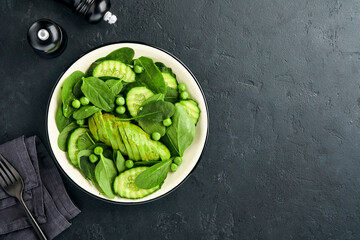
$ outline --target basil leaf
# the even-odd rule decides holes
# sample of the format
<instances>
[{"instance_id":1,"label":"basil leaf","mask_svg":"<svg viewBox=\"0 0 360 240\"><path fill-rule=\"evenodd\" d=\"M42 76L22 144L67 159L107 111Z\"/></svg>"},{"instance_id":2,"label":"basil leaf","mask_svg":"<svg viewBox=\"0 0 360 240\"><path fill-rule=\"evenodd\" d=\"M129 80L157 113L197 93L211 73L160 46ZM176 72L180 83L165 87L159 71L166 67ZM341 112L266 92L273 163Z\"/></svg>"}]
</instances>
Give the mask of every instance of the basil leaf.
<instances>
[{"instance_id":1,"label":"basil leaf","mask_svg":"<svg viewBox=\"0 0 360 240\"><path fill-rule=\"evenodd\" d=\"M154 63L152 59L145 57L139 57L141 58L135 60L134 65L138 65L140 66L144 69L141 74L137 74L136 77L136 81L145 86L155 93L161 93L165 95L166 93L167 87L161 72L159 70Z\"/></svg>"},{"instance_id":2,"label":"basil leaf","mask_svg":"<svg viewBox=\"0 0 360 240\"><path fill-rule=\"evenodd\" d=\"M160 161L134 161L134 167L141 166L152 166L156 164L162 162Z\"/></svg>"},{"instance_id":3,"label":"basil leaf","mask_svg":"<svg viewBox=\"0 0 360 240\"><path fill-rule=\"evenodd\" d=\"M141 173L136 177L135 182L136 186L143 189L149 189L155 187L159 185L164 181L167 176L169 169L170 165L172 162L171 158L167 160L163 161L152 166Z\"/></svg>"},{"instance_id":4,"label":"basil leaf","mask_svg":"<svg viewBox=\"0 0 360 240\"><path fill-rule=\"evenodd\" d=\"M99 108L95 106L86 105L88 106L83 106L75 111L73 114L73 118L76 120L86 119L87 118L100 111L100 108Z\"/></svg>"},{"instance_id":5,"label":"basil leaf","mask_svg":"<svg viewBox=\"0 0 360 240\"><path fill-rule=\"evenodd\" d=\"M67 141L69 137L71 132L78 127L78 124L76 122L72 122L63 129L58 137L58 142L57 140L58 146L62 151L66 152L67 150Z\"/></svg>"},{"instance_id":6,"label":"basil leaf","mask_svg":"<svg viewBox=\"0 0 360 240\"><path fill-rule=\"evenodd\" d=\"M60 133L68 124L70 124L73 120L70 118L66 118L63 114L63 108L62 103L61 105L58 109L56 113L56 114L55 118L57 127Z\"/></svg>"},{"instance_id":7,"label":"basil leaf","mask_svg":"<svg viewBox=\"0 0 360 240\"><path fill-rule=\"evenodd\" d=\"M73 93L76 98L79 99L83 96L83 94L81 90L82 83L82 79L81 79L74 85L73 89Z\"/></svg>"},{"instance_id":8,"label":"basil leaf","mask_svg":"<svg viewBox=\"0 0 360 240\"><path fill-rule=\"evenodd\" d=\"M83 83L81 89L85 96L97 107L107 112L111 112L114 108L115 106L114 101L115 103L115 96L106 84L101 80L97 78L93 77L83 78Z\"/></svg>"},{"instance_id":9,"label":"basil leaf","mask_svg":"<svg viewBox=\"0 0 360 240\"><path fill-rule=\"evenodd\" d=\"M173 156L181 156L182 158L184 152L188 146L190 146L194 139L195 135L195 125L192 119L188 115L185 109L181 104L177 103L175 106L175 112L172 118L172 126L168 127L165 135L162 139L165 144L169 149Z\"/></svg>"},{"instance_id":10,"label":"basil leaf","mask_svg":"<svg viewBox=\"0 0 360 240\"><path fill-rule=\"evenodd\" d=\"M125 158L124 158L119 150L115 150L114 153L114 159L115 163L118 173L120 173L126 170L125 162Z\"/></svg>"},{"instance_id":11,"label":"basil leaf","mask_svg":"<svg viewBox=\"0 0 360 240\"><path fill-rule=\"evenodd\" d=\"M80 71L76 71L71 74L71 75L67 77L62 87L62 92L61 90L62 97L63 109L63 113L65 117L70 117L75 110L76 109L72 107L72 101L76 99L76 98L73 92L73 89L77 82L81 80L84 75L84 73Z\"/></svg>"},{"instance_id":12,"label":"basil leaf","mask_svg":"<svg viewBox=\"0 0 360 240\"><path fill-rule=\"evenodd\" d=\"M95 185L95 180L96 182L95 175L95 164L90 162L89 160L89 156L94 152L90 150L83 150L79 152L77 156L79 164L80 171L81 171L85 178L89 180Z\"/></svg>"},{"instance_id":13,"label":"basil leaf","mask_svg":"<svg viewBox=\"0 0 360 240\"><path fill-rule=\"evenodd\" d=\"M156 102L151 102L147 104L140 108L141 109L136 117L137 118L142 118L151 121L155 122L159 122L163 120L171 117L174 113L174 106L173 104L169 102L159 101L154 101Z\"/></svg>"},{"instance_id":14,"label":"basil leaf","mask_svg":"<svg viewBox=\"0 0 360 240\"><path fill-rule=\"evenodd\" d=\"M118 95L121 91L123 87L122 81L121 80L117 80L111 79L112 80L108 80L105 82L110 89L113 93L114 95Z\"/></svg>"},{"instance_id":15,"label":"basil leaf","mask_svg":"<svg viewBox=\"0 0 360 240\"><path fill-rule=\"evenodd\" d=\"M112 199L116 196L115 195L112 188L113 181L117 174L117 171L113 161L110 159L104 157L103 154L100 154L100 159L98 163L95 168L95 177L98 184L100 188L106 196Z\"/></svg>"}]
</instances>

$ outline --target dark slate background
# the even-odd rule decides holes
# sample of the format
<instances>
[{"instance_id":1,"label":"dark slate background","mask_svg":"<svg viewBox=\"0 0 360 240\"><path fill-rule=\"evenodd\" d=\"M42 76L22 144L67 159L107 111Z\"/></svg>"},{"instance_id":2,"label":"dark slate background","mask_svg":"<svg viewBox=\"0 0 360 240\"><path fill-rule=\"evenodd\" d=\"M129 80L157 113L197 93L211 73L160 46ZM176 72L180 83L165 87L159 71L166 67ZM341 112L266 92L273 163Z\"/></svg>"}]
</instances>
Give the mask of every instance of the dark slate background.
<instances>
[{"instance_id":1,"label":"dark slate background","mask_svg":"<svg viewBox=\"0 0 360 240\"><path fill-rule=\"evenodd\" d=\"M24 134L28 136L36 134L46 141L45 118L48 97L58 77L68 65L92 48L115 41L141 41L164 48L179 57L196 75L206 95L210 113L210 133L208 143L199 165L190 178L174 193L156 202L138 206L118 206L99 201L78 190L71 182L64 180L71 196L82 212L73 222L73 226L56 239L207 239L360 239L360 194L359 190L360 172L360 80L360 3L356 1L327 0L319 1L278 0L269 1L249 0L227 0L117 1L113 0L112 12L116 13L119 19L115 27L104 23L89 25L62 5L52 0L1 0L0 12L0 142L6 141ZM26 32L31 23L40 18L50 18L66 29L70 42L64 54L55 59L45 60L36 56L26 41Z\"/></svg>"}]
</instances>

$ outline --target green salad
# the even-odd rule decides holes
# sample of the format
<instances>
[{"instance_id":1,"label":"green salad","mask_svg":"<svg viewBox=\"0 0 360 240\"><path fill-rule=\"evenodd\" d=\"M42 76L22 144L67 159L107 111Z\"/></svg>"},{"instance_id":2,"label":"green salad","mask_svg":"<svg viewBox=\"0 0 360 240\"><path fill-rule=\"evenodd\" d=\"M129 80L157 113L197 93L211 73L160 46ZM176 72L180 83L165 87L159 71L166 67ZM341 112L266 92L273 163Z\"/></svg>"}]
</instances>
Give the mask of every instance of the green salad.
<instances>
[{"instance_id":1,"label":"green salad","mask_svg":"<svg viewBox=\"0 0 360 240\"><path fill-rule=\"evenodd\" d=\"M155 62L150 58L146 57L134 58L134 50L130 48L120 48L101 58L92 63L86 73L76 71L66 78L61 89L62 102L56 112L56 124L60 133L58 139L58 147L67 154L69 160L73 166L79 169L83 176L96 186L100 193L111 199L117 195L124 198L135 199L142 198L160 189L170 170L174 173L181 164L184 152L193 142L195 135L195 126L200 116L200 110L196 101L191 99L184 83L179 84L175 73L163 63Z\"/></svg>"}]
</instances>

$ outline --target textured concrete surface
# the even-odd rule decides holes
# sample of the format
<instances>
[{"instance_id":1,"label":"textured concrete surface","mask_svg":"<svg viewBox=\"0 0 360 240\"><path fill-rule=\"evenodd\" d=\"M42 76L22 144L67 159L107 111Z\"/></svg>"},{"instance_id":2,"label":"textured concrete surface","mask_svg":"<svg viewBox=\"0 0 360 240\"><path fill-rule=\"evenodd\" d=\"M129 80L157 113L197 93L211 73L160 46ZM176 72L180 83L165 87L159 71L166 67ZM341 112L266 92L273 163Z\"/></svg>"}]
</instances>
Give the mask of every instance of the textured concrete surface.
<instances>
[{"instance_id":1,"label":"textured concrete surface","mask_svg":"<svg viewBox=\"0 0 360 240\"><path fill-rule=\"evenodd\" d=\"M118 206L100 202L83 193L65 179L66 185L73 199L83 212L74 220L71 228L56 239L86 239L90 240L119 239L360 239L360 149L360 3L356 1L325 0L319 1L277 0L270 1L248 0L226 0L114 1L112 11L118 15L119 22L114 26L105 24L89 25L60 4L50 0L2 0L0 7L0 138L2 142L24 134L28 135L37 134L45 140L45 114L49 94L58 77L70 63L89 50L104 43L129 40L151 43L172 52L185 62L198 78L205 92L210 108L210 137L203 157L195 172L177 191L159 201L139 206ZM26 31L30 24L40 18L50 18L64 27L70 37L68 47L61 57L50 60L44 60L35 55L27 44Z\"/></svg>"}]
</instances>

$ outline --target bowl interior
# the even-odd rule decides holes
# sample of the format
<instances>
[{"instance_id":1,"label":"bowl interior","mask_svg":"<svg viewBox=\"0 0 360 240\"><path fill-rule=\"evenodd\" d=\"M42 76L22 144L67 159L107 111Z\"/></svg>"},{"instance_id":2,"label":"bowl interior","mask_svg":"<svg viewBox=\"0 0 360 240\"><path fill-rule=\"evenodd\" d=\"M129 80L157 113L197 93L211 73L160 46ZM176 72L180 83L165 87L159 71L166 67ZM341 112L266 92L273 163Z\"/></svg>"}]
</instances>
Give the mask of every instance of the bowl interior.
<instances>
[{"instance_id":1,"label":"bowl interior","mask_svg":"<svg viewBox=\"0 0 360 240\"><path fill-rule=\"evenodd\" d=\"M208 117L206 103L202 92L197 82L187 68L175 58L164 51L159 49L142 44L134 43L118 43L101 47L88 53L73 63L61 77L56 85L50 98L47 120L47 128L50 145L56 160L66 175L81 188L87 192L97 197L119 203L140 203L158 198L169 192L180 184L193 170L199 159L205 144L208 130ZM143 56L149 57L156 61L162 62L171 68L177 76L178 81L186 84L190 96L198 102L201 112L200 118L196 128L196 133L194 141L186 151L183 158L183 163L175 173L169 173L161 189L154 193L142 199L128 199L117 197L114 199L109 199L102 195L100 195L98 190L88 181L83 177L79 170L74 167L67 158L66 154L59 149L57 145L57 139L59 135L55 120L56 111L61 102L61 87L64 81L73 71L80 70L84 72L88 69L92 62L101 57L105 56L111 52L122 47L129 47L135 49L135 58Z\"/></svg>"}]
</instances>

